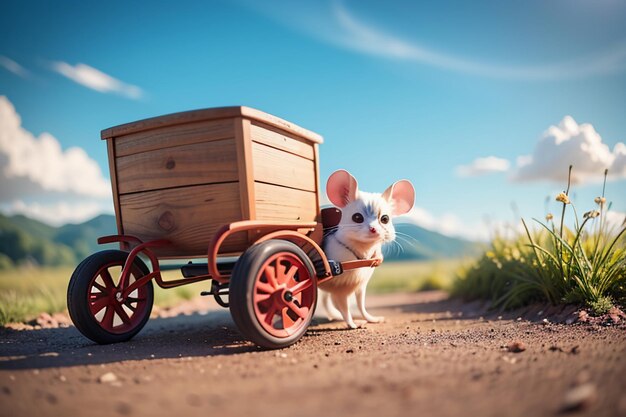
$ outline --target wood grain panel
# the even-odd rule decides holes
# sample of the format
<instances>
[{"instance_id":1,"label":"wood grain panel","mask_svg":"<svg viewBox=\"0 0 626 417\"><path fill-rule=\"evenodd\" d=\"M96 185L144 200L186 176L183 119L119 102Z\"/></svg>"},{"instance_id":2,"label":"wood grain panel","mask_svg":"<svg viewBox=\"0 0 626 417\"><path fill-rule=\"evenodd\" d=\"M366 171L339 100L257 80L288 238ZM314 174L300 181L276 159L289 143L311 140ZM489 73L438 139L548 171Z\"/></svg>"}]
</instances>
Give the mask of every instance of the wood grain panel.
<instances>
[{"instance_id":1,"label":"wood grain panel","mask_svg":"<svg viewBox=\"0 0 626 417\"><path fill-rule=\"evenodd\" d=\"M117 158L118 188L121 194L182 186L223 182L234 182L238 180L236 149L234 139L226 139L217 141L165 148Z\"/></svg>"},{"instance_id":2,"label":"wood grain panel","mask_svg":"<svg viewBox=\"0 0 626 417\"><path fill-rule=\"evenodd\" d=\"M117 176L116 158L115 153L115 148L112 140L106 140L107 148L108 162L110 174L112 189L112 194L113 198L117 229L117 233L121 235L124 234L121 217L121 213L120 209Z\"/></svg>"},{"instance_id":3,"label":"wood grain panel","mask_svg":"<svg viewBox=\"0 0 626 417\"><path fill-rule=\"evenodd\" d=\"M261 123L252 121L250 127L251 137L253 141L257 142L289 152L303 157L309 159L314 159L314 151L310 141L305 140Z\"/></svg>"},{"instance_id":4,"label":"wood grain panel","mask_svg":"<svg viewBox=\"0 0 626 417\"><path fill-rule=\"evenodd\" d=\"M252 162L252 155L251 142L249 137L250 131L249 132L250 121L242 118L238 118L234 120L235 130L235 141L237 148L237 159L239 175L240 192L241 200L241 212L244 219L255 220L254 189L254 184Z\"/></svg>"},{"instance_id":5,"label":"wood grain panel","mask_svg":"<svg viewBox=\"0 0 626 417\"><path fill-rule=\"evenodd\" d=\"M286 131L315 143L322 143L323 139L320 135L303 128L293 123L261 111L243 106L235 106L233 107L227 107L202 109L169 114L141 120L105 129L101 133L101 138L105 139L123 136L138 132L162 128L168 126L187 124L203 121L222 119L227 119L240 117L261 122L267 125L272 126L282 131Z\"/></svg>"},{"instance_id":6,"label":"wood grain panel","mask_svg":"<svg viewBox=\"0 0 626 417\"><path fill-rule=\"evenodd\" d=\"M315 170L315 166L313 161L258 143L252 142L252 154L254 170L254 180L303 190L315 192L316 188Z\"/></svg>"},{"instance_id":7,"label":"wood grain panel","mask_svg":"<svg viewBox=\"0 0 626 417\"><path fill-rule=\"evenodd\" d=\"M316 185L316 207L321 207L321 193L325 193L325 190L322 189L320 185L319 157L319 144L314 144L315 179ZM318 210L318 215L316 219L318 226L314 232L310 236L314 241L320 245L322 245L323 237L323 230L321 214L321 210Z\"/></svg>"},{"instance_id":8,"label":"wood grain panel","mask_svg":"<svg viewBox=\"0 0 626 417\"><path fill-rule=\"evenodd\" d=\"M316 193L267 184L255 182L256 208L257 220L278 220L289 221L293 220L310 221L315 221L318 213Z\"/></svg>"},{"instance_id":9,"label":"wood grain panel","mask_svg":"<svg viewBox=\"0 0 626 417\"><path fill-rule=\"evenodd\" d=\"M234 128L233 119L221 119L217 120L204 121L163 127L134 133L114 138L117 157L125 156L137 153L170 147L229 138L234 137Z\"/></svg>"},{"instance_id":10,"label":"wood grain panel","mask_svg":"<svg viewBox=\"0 0 626 417\"><path fill-rule=\"evenodd\" d=\"M131 194L120 196L120 201L124 230L126 234L136 236L144 241L164 238L172 241L174 246L155 250L159 257L178 256L199 256L206 255L209 241L222 225L241 220L239 186L237 182L223 184L203 185ZM244 249L246 245L246 234L230 238L223 247L223 252L235 252Z\"/></svg>"}]
</instances>

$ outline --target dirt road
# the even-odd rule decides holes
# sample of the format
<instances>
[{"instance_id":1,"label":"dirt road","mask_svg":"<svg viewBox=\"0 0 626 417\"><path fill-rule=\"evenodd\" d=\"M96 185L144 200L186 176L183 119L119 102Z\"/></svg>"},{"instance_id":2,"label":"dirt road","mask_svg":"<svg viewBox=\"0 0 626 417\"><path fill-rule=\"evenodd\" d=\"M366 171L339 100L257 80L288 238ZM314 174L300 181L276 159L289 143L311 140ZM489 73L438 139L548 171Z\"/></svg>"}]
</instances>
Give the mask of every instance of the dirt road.
<instances>
[{"instance_id":1,"label":"dirt road","mask_svg":"<svg viewBox=\"0 0 626 417\"><path fill-rule=\"evenodd\" d=\"M282 351L261 351L241 339L226 310L151 320L143 331L129 343L104 346L91 344L72 327L26 331L0 330L0 415L5 416L265 416L442 416L551 416L559 414L606 416L626 415L626 328L544 323L537 309L508 315L487 314L476 304L463 304L437 292L371 297L367 300L373 313L386 316L386 322L351 331L343 329L344 324L318 319L301 342ZM565 319L563 314L550 320Z\"/></svg>"}]
</instances>

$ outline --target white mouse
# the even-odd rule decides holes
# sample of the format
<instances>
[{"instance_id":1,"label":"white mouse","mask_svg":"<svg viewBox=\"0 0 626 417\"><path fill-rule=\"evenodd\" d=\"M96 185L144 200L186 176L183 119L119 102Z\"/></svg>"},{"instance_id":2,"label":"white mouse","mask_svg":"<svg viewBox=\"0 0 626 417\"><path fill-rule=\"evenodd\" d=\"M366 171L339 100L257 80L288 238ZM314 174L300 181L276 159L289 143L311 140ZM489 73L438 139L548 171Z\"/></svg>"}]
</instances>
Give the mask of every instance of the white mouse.
<instances>
[{"instance_id":1,"label":"white mouse","mask_svg":"<svg viewBox=\"0 0 626 417\"><path fill-rule=\"evenodd\" d=\"M340 262L362 259L382 258L382 245L395 239L395 230L391 220L395 216L405 214L413 207L415 196L414 188L408 180L401 180L394 183L381 194L359 191L356 179L346 170L338 170L329 177L326 188L329 200L342 211L341 221L335 228L325 235L323 242L323 248L328 259ZM365 308L366 288L375 268L366 267L346 271L319 285L321 301L330 319L339 319L333 306L338 310L349 328L357 328L349 309L349 298L355 293L358 308L363 318L370 323L382 322L384 318L370 315Z\"/></svg>"}]
</instances>

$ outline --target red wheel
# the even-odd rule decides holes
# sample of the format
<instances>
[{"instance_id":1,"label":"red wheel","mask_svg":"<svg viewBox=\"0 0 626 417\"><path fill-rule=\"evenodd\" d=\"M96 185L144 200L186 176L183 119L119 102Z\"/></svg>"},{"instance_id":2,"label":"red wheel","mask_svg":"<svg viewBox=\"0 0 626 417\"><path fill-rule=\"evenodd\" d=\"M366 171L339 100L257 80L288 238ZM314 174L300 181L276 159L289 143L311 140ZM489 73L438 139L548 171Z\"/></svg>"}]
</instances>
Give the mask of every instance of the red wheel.
<instances>
[{"instance_id":1,"label":"red wheel","mask_svg":"<svg viewBox=\"0 0 626 417\"><path fill-rule=\"evenodd\" d=\"M317 289L315 273L310 260L300 248L291 242L280 240L270 240L253 246L244 253L236 265L231 278L230 289L230 301L233 318L243 334L260 346L274 348L289 346L299 340L306 331L313 316L316 304Z\"/></svg>"},{"instance_id":2,"label":"red wheel","mask_svg":"<svg viewBox=\"0 0 626 417\"><path fill-rule=\"evenodd\" d=\"M120 276L128 254L121 251L112 250L95 253L83 261L77 268L71 278L68 289L68 309L73 322L79 331L92 340L98 343L112 343L128 340L143 328L149 317L153 302L153 289L151 281L131 292L128 297L122 299L122 293L119 287ZM150 272L142 261L138 259L132 265L128 283L130 284Z\"/></svg>"}]
</instances>

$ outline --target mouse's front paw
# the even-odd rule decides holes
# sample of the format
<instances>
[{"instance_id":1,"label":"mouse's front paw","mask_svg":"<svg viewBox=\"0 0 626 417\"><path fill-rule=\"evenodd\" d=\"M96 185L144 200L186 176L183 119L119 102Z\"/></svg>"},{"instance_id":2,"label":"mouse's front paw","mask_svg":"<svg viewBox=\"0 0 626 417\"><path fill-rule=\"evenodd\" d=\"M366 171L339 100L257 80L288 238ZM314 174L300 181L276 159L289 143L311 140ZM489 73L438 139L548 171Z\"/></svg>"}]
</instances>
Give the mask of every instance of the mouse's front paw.
<instances>
[{"instance_id":1,"label":"mouse's front paw","mask_svg":"<svg viewBox=\"0 0 626 417\"><path fill-rule=\"evenodd\" d=\"M357 329L359 326L352 321L346 323L348 328L351 329Z\"/></svg>"},{"instance_id":2,"label":"mouse's front paw","mask_svg":"<svg viewBox=\"0 0 626 417\"><path fill-rule=\"evenodd\" d=\"M371 316L367 317L367 322L370 323L381 323L385 321L385 318L382 316Z\"/></svg>"}]
</instances>

